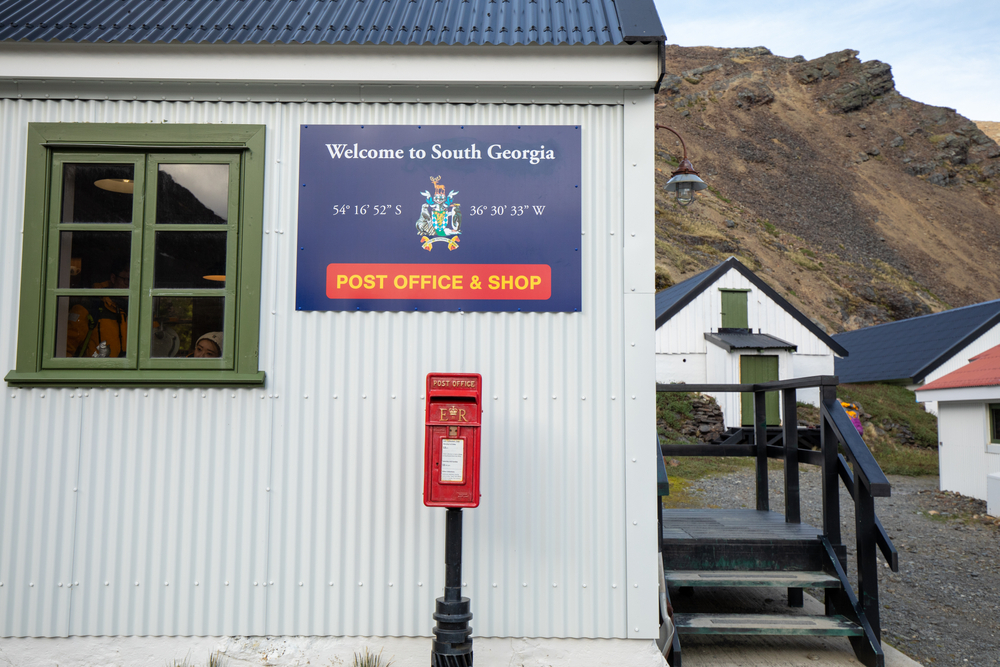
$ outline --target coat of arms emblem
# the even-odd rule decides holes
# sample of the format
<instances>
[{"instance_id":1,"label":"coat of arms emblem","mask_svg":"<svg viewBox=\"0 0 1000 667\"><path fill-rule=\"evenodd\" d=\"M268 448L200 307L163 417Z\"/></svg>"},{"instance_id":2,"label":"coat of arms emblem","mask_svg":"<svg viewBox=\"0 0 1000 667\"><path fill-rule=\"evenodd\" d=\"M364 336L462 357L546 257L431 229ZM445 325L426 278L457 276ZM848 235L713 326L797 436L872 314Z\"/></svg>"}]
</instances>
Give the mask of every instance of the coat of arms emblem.
<instances>
[{"instance_id":1,"label":"coat of arms emblem","mask_svg":"<svg viewBox=\"0 0 1000 667\"><path fill-rule=\"evenodd\" d=\"M428 191L420 192L425 198L419 219L416 223L416 228L423 248L431 252L434 243L445 242L449 250L455 250L458 246L462 218L459 204L454 202L454 198L459 192L454 190L445 194L446 189L440 182L441 176L429 177L434 186L434 195Z\"/></svg>"}]
</instances>

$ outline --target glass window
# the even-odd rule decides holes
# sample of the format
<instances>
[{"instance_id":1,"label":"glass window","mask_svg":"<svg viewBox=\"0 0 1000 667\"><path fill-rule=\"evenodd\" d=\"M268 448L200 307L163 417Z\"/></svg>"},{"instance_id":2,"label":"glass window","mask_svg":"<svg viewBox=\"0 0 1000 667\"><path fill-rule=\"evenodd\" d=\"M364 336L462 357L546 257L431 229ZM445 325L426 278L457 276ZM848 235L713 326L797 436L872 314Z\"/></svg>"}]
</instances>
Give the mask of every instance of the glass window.
<instances>
[{"instance_id":1,"label":"glass window","mask_svg":"<svg viewBox=\"0 0 1000 667\"><path fill-rule=\"evenodd\" d=\"M989 404L988 409L990 436L990 442L995 444L1000 442L1000 404Z\"/></svg>"},{"instance_id":2,"label":"glass window","mask_svg":"<svg viewBox=\"0 0 1000 667\"><path fill-rule=\"evenodd\" d=\"M22 284L39 289L22 289L17 368L5 378L12 384L72 385L89 384L262 384L264 375L257 369L264 134L261 126L186 126L182 128L117 125L30 124L27 177L51 174L35 188L28 187ZM197 152L183 146L199 145Z\"/></svg>"}]
</instances>

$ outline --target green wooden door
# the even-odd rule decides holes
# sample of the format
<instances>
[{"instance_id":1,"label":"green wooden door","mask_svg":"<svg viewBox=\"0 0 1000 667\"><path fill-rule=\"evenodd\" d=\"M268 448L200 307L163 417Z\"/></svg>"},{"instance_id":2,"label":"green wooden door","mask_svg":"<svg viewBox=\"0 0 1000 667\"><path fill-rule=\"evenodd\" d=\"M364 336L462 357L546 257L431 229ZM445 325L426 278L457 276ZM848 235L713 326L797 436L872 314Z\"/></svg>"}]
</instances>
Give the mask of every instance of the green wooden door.
<instances>
[{"instance_id":1,"label":"green wooden door","mask_svg":"<svg viewBox=\"0 0 1000 667\"><path fill-rule=\"evenodd\" d=\"M778 356L765 356L743 355L740 359L740 382L745 385L778 380ZM765 398L767 425L780 425L778 392L766 392ZM746 392L741 395L741 402L742 426L753 426L754 422L753 393Z\"/></svg>"},{"instance_id":2,"label":"green wooden door","mask_svg":"<svg viewBox=\"0 0 1000 667\"><path fill-rule=\"evenodd\" d=\"M748 321L747 306L748 292L745 290L721 290L721 328L748 328Z\"/></svg>"}]
</instances>

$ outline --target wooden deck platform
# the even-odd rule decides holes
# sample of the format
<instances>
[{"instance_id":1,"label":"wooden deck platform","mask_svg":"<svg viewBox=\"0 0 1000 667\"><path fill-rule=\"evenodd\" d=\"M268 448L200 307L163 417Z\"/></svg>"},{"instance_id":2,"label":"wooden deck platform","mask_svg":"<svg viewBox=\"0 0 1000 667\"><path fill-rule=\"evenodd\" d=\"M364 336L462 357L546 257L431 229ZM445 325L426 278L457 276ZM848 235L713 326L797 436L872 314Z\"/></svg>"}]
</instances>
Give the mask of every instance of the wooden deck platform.
<instances>
[{"instance_id":1,"label":"wooden deck platform","mask_svg":"<svg viewBox=\"0 0 1000 667\"><path fill-rule=\"evenodd\" d=\"M778 513L745 509L731 510L709 509L663 509L663 540L674 540L723 541L814 541L822 530L803 523L786 523L783 515Z\"/></svg>"},{"instance_id":2,"label":"wooden deck platform","mask_svg":"<svg viewBox=\"0 0 1000 667\"><path fill-rule=\"evenodd\" d=\"M820 530L807 524L786 523L783 514L753 510L685 509L664 509L663 514L663 543L662 553L665 570L732 571L825 571L825 556L819 538Z\"/></svg>"}]
</instances>

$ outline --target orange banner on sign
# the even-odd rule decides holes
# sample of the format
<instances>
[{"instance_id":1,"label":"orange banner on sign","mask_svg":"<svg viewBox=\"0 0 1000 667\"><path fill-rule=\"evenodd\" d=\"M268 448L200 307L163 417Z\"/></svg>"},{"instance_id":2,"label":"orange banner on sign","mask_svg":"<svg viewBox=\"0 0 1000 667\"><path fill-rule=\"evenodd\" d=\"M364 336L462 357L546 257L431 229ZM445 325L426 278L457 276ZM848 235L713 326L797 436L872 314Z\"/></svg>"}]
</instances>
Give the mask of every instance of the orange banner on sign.
<instances>
[{"instance_id":1,"label":"orange banner on sign","mask_svg":"<svg viewBox=\"0 0 1000 667\"><path fill-rule=\"evenodd\" d=\"M399 299L403 298L430 299L502 299L545 300L551 297L551 269L549 265L536 264L328 264L326 276L326 296L331 299Z\"/></svg>"}]
</instances>

